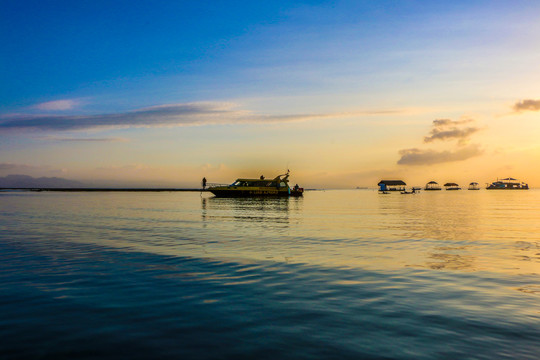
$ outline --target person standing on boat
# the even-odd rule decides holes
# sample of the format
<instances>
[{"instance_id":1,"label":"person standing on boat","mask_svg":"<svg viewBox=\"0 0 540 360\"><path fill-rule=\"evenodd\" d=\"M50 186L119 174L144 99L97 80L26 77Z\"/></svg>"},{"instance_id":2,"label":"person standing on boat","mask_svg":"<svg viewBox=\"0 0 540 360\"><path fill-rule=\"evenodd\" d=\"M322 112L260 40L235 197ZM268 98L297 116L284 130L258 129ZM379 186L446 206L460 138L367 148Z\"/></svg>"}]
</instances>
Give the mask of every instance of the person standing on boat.
<instances>
[{"instance_id":1,"label":"person standing on boat","mask_svg":"<svg viewBox=\"0 0 540 360\"><path fill-rule=\"evenodd\" d=\"M202 181L202 185L203 191L206 187L206 185L207 181L205 177L203 177Z\"/></svg>"}]
</instances>

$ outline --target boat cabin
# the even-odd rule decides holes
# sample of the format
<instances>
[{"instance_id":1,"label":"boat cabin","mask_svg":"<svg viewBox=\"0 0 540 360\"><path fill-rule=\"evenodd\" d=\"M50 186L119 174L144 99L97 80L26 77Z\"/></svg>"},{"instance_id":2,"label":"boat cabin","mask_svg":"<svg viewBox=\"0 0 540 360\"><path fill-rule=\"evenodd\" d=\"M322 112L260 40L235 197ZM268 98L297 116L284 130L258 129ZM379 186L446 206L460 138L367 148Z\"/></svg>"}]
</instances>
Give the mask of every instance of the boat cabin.
<instances>
[{"instance_id":1,"label":"boat cabin","mask_svg":"<svg viewBox=\"0 0 540 360\"><path fill-rule=\"evenodd\" d=\"M238 179L229 186L236 187L275 187L273 188L288 187L287 183L278 177L270 180L260 179Z\"/></svg>"}]
</instances>

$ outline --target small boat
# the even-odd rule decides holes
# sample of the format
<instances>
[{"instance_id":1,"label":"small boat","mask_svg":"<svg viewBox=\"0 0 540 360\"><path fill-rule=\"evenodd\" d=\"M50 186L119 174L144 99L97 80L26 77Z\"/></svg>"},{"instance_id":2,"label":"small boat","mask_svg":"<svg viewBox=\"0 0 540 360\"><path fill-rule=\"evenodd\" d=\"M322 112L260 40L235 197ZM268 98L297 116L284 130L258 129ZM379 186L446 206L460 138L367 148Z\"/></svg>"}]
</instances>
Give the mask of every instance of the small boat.
<instances>
[{"instance_id":1,"label":"small boat","mask_svg":"<svg viewBox=\"0 0 540 360\"><path fill-rule=\"evenodd\" d=\"M279 175L272 179L266 179L262 176L257 179L239 178L230 185L222 184L209 184L208 190L213 193L216 197L268 197L294 196L298 197L303 195L304 189L296 185L292 188L289 187L289 171L285 174Z\"/></svg>"},{"instance_id":2,"label":"small boat","mask_svg":"<svg viewBox=\"0 0 540 360\"><path fill-rule=\"evenodd\" d=\"M528 190L529 188L528 184L520 181L518 179L512 178L507 178L499 180L493 182L486 187L487 190Z\"/></svg>"},{"instance_id":3,"label":"small boat","mask_svg":"<svg viewBox=\"0 0 540 360\"><path fill-rule=\"evenodd\" d=\"M461 189L457 183L448 183L444 184L444 186L446 189L447 190L461 190Z\"/></svg>"},{"instance_id":4,"label":"small boat","mask_svg":"<svg viewBox=\"0 0 540 360\"><path fill-rule=\"evenodd\" d=\"M419 192L418 189L418 188L413 187L411 191L406 191L408 190L401 191L401 194L415 194Z\"/></svg>"},{"instance_id":5,"label":"small boat","mask_svg":"<svg viewBox=\"0 0 540 360\"><path fill-rule=\"evenodd\" d=\"M476 182L471 182L469 185L468 190L480 190L480 187L478 183Z\"/></svg>"},{"instance_id":6,"label":"small boat","mask_svg":"<svg viewBox=\"0 0 540 360\"><path fill-rule=\"evenodd\" d=\"M424 190L429 191L438 191L442 190L440 185L436 182L435 181L431 181L427 183L424 189Z\"/></svg>"}]
</instances>

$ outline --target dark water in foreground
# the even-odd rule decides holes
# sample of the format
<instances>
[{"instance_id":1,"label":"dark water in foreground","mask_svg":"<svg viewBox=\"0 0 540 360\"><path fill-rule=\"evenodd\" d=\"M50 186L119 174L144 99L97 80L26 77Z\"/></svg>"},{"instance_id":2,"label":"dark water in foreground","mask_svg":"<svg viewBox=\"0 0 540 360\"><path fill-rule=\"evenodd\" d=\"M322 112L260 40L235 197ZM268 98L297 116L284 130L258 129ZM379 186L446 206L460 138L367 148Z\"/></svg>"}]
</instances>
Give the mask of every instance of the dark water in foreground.
<instances>
[{"instance_id":1,"label":"dark water in foreground","mask_svg":"<svg viewBox=\"0 0 540 360\"><path fill-rule=\"evenodd\" d=\"M372 191L341 191L307 192L304 199L217 199L194 193L0 193L0 359L70 359L74 358L135 359L285 359L538 359L540 352L540 191L495 192L473 191L380 195Z\"/></svg>"}]
</instances>

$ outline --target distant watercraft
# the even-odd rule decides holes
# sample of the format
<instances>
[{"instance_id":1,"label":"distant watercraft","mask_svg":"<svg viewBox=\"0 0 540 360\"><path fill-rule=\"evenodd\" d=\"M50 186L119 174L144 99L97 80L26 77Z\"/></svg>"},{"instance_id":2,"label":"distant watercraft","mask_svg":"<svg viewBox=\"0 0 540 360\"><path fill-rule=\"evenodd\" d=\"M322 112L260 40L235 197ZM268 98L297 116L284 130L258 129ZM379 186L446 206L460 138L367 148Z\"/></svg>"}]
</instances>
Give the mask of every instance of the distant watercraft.
<instances>
[{"instance_id":1,"label":"distant watercraft","mask_svg":"<svg viewBox=\"0 0 540 360\"><path fill-rule=\"evenodd\" d=\"M528 190L529 188L528 184L523 182L521 182L517 179L513 178L506 178L504 179L498 180L494 182L493 182L486 187L487 190Z\"/></svg>"},{"instance_id":2,"label":"distant watercraft","mask_svg":"<svg viewBox=\"0 0 540 360\"><path fill-rule=\"evenodd\" d=\"M230 185L220 184L209 184L208 190L218 197L238 197L281 196L303 196L304 189L299 187L296 185L292 188L289 187L289 171L285 174L279 175L272 179L266 179L262 176L257 179L240 178L231 184Z\"/></svg>"}]
</instances>

